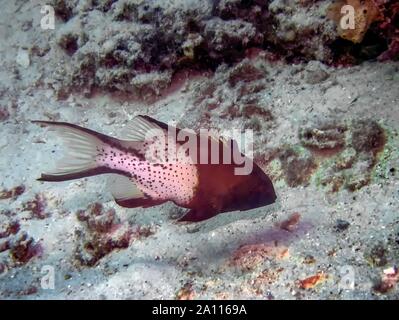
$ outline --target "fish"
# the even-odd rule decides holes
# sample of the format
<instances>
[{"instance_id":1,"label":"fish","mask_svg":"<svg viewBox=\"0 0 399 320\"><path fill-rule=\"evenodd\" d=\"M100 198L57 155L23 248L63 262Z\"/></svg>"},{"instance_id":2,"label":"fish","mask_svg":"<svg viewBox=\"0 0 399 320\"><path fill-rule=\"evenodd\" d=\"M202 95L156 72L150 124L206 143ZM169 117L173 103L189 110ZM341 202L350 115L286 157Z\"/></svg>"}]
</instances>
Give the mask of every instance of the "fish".
<instances>
[{"instance_id":1,"label":"fish","mask_svg":"<svg viewBox=\"0 0 399 320\"><path fill-rule=\"evenodd\" d=\"M159 205L171 201L179 207L190 209L177 221L186 222L201 222L222 213L237 211L244 211L272 204L277 198L272 182L265 172L252 160L239 151L235 140L202 133L196 133L191 130L174 127L146 115L138 115L127 124L122 134L124 139L112 137L71 123L36 120L32 122L56 132L62 138L66 148L65 156L58 163L54 171L41 174L39 181L56 182L76 179L103 174L108 174L107 184L116 203L122 207L133 208L146 208ZM244 164L251 169L243 173L238 171ZM236 155L240 157L238 162Z\"/></svg>"}]
</instances>

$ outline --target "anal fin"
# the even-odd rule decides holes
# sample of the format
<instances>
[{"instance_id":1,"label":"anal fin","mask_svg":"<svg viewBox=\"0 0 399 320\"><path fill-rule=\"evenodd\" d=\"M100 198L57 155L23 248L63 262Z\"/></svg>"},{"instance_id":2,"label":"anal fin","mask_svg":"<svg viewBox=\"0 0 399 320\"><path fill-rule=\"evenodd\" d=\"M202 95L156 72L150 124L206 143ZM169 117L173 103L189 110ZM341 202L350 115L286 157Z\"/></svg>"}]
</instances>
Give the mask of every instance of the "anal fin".
<instances>
[{"instance_id":1,"label":"anal fin","mask_svg":"<svg viewBox=\"0 0 399 320\"><path fill-rule=\"evenodd\" d=\"M140 190L132 179L126 176L114 174L109 177L108 182L112 194L116 203L122 207L133 208L140 207L145 208L161 204L167 201L165 200L155 200L147 196Z\"/></svg>"}]
</instances>

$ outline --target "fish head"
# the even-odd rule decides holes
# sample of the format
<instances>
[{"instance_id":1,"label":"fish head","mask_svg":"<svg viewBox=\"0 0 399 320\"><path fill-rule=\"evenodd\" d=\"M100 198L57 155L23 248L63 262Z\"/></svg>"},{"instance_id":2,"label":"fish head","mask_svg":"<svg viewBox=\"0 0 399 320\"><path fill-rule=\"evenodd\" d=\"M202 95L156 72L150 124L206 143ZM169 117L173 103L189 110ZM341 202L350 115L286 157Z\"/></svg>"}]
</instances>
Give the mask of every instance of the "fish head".
<instances>
[{"instance_id":1,"label":"fish head","mask_svg":"<svg viewBox=\"0 0 399 320\"><path fill-rule=\"evenodd\" d=\"M274 203L277 197L271 180L255 163L253 169L249 175L241 176L237 179L233 190L230 192L224 211L229 211L238 210L243 211L265 206Z\"/></svg>"},{"instance_id":2,"label":"fish head","mask_svg":"<svg viewBox=\"0 0 399 320\"><path fill-rule=\"evenodd\" d=\"M274 187L269 177L256 165L254 165L254 169L248 178L252 181L249 184L248 193L246 198L246 202L250 208L255 208L265 206L274 203L277 197L275 192Z\"/></svg>"}]
</instances>

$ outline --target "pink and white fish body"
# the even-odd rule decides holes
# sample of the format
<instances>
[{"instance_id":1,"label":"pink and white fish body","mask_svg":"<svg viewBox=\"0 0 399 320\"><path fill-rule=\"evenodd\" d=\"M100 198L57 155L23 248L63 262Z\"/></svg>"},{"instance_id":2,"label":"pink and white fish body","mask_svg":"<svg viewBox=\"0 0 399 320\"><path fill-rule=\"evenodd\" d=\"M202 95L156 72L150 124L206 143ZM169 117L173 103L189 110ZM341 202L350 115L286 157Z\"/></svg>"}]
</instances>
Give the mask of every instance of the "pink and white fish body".
<instances>
[{"instance_id":1,"label":"pink and white fish body","mask_svg":"<svg viewBox=\"0 0 399 320\"><path fill-rule=\"evenodd\" d=\"M155 162L139 157L128 150L122 150L115 146L106 146L101 149L96 157L96 163L101 166L105 166L111 169L119 170L128 173L131 181L135 183L140 191L148 197L156 201L165 201L170 200L183 207L189 204L193 197L195 188L198 182L196 166L192 164L168 162L155 163ZM145 155L150 148L158 146L158 142L154 141L143 145L141 153ZM118 180L115 185L122 182Z\"/></svg>"},{"instance_id":2,"label":"pink and white fish body","mask_svg":"<svg viewBox=\"0 0 399 320\"><path fill-rule=\"evenodd\" d=\"M39 124L57 130L67 146L67 152L54 172L42 174L38 181L64 181L102 174L108 174L111 193L118 204L124 207L149 207L171 201L180 206L191 209L179 220L194 222L208 219L220 213L247 210L271 204L277 199L272 182L262 169L244 155L239 153L242 158L252 169L244 175L237 175L235 170L243 164L238 162L224 162L224 155L232 155L235 149L233 141L228 142L170 126L148 116L137 116L126 128L123 141L73 124L63 122L33 121ZM172 127L179 136L169 135ZM212 155L216 155L217 162L213 162ZM185 137L182 141L181 136Z\"/></svg>"},{"instance_id":3,"label":"pink and white fish body","mask_svg":"<svg viewBox=\"0 0 399 320\"><path fill-rule=\"evenodd\" d=\"M79 126L61 122L36 121L42 125L47 126L59 132L67 147L67 153L65 158L61 160L54 173L43 174L39 180L48 181L61 181L80 178L103 173L116 173L109 176L110 189L117 203L125 207L150 206L168 201L172 201L180 206L187 207L193 198L198 181L197 169L185 152L181 152L181 146L167 137L168 131L151 123L142 117L137 117L127 127L125 131L126 140L116 139ZM172 161L168 157L169 150L175 150L174 159L180 159L180 161ZM163 153L164 157L158 160L150 155Z\"/></svg>"}]
</instances>

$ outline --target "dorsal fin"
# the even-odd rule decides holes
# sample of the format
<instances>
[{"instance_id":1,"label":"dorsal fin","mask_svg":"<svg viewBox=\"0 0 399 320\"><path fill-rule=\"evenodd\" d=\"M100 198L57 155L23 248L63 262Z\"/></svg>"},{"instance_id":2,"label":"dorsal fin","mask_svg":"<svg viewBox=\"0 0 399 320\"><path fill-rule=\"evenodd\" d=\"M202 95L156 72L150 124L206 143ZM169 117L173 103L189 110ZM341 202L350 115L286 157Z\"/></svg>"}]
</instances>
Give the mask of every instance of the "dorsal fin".
<instances>
[{"instance_id":1,"label":"dorsal fin","mask_svg":"<svg viewBox=\"0 0 399 320\"><path fill-rule=\"evenodd\" d=\"M147 116L139 115L132 119L126 126L122 132L121 139L125 140L136 141L144 141L148 135L152 130L160 130L164 129L159 123L167 127L167 125L153 119Z\"/></svg>"},{"instance_id":2,"label":"dorsal fin","mask_svg":"<svg viewBox=\"0 0 399 320\"><path fill-rule=\"evenodd\" d=\"M149 116L145 115L141 115L138 117L140 117L144 120L145 120L153 125L157 126L165 130L168 130L168 125L165 123L155 119Z\"/></svg>"}]
</instances>

